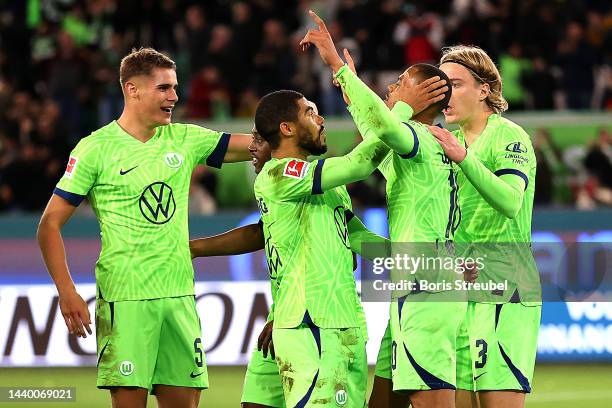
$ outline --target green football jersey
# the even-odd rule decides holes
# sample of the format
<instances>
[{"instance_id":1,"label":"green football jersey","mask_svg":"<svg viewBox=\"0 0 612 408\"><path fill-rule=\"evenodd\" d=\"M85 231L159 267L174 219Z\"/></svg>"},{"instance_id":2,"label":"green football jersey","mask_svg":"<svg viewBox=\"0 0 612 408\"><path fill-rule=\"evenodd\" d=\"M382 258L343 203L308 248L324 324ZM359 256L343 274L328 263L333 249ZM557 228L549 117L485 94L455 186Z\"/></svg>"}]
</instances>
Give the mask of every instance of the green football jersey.
<instances>
[{"instance_id":1,"label":"green football jersey","mask_svg":"<svg viewBox=\"0 0 612 408\"><path fill-rule=\"evenodd\" d=\"M461 170L458 175L459 200L462 216L462 221L455 235L456 241L461 244L467 244L474 255L485 255L488 259L484 273L480 274L479 280L491 279L497 282L508 280L509 285L508 290L486 297L482 291L478 299L482 301L508 301L517 289L523 303L540 302L540 284L538 272L531 250L531 226L533 203L535 188L536 160L530 137L520 126L495 113L489 117L486 127L478 138L468 147L468 151L489 170L497 176L510 174L523 179L525 188L522 204L518 213L514 218L508 218L491 206L470 182ZM453 132L461 143L465 145L464 134L460 130Z\"/></svg>"},{"instance_id":2,"label":"green football jersey","mask_svg":"<svg viewBox=\"0 0 612 408\"><path fill-rule=\"evenodd\" d=\"M418 243L435 242L443 243L452 239L460 220L457 202L457 190L456 173L450 160L425 124L414 121L406 121L415 141L413 152L406 155L400 155L394 151L383 163L382 172L387 182L386 188L390 239L394 242Z\"/></svg>"},{"instance_id":3,"label":"green football jersey","mask_svg":"<svg viewBox=\"0 0 612 408\"><path fill-rule=\"evenodd\" d=\"M400 155L392 150L379 167L387 182L386 189L389 232L390 240L394 243L393 250L394 255L418 257L425 259L431 259L439 257L453 256L453 251L447 251L447 245L452 241L460 220L460 213L457 201L457 191L456 172L450 160L425 124L414 121L405 121L406 125L410 130L414 139L414 150L406 155ZM452 282L460 276L449 268L430 267L421 268L417 271L397 270L392 271L392 281L425 279L431 283L439 283ZM393 293L393 297L400 297L409 292L401 290ZM436 292L450 289L441 285L430 291Z\"/></svg>"},{"instance_id":4,"label":"green football jersey","mask_svg":"<svg viewBox=\"0 0 612 408\"><path fill-rule=\"evenodd\" d=\"M273 158L264 165L255 182L254 191L263 222L265 247L274 305L274 327L279 328L293 328L301 324L307 313L316 326L323 328L365 327L365 318L356 289L353 271L353 258L349 240L345 211L351 208L350 199L344 186L323 192L321 188L321 175L325 159L310 163L296 159L279 159Z\"/></svg>"},{"instance_id":5,"label":"green football jersey","mask_svg":"<svg viewBox=\"0 0 612 408\"><path fill-rule=\"evenodd\" d=\"M87 195L99 222L101 231L101 252L96 265L97 294L107 301L139 300L190 295L194 294L194 274L188 242L188 198L191 175L196 164L205 164L215 167L221 167L229 141L229 135L189 124L172 124L158 127L154 136L144 144L125 132L117 122L113 121L80 141L71 153L66 171L54 192L76 206Z\"/></svg>"}]
</instances>

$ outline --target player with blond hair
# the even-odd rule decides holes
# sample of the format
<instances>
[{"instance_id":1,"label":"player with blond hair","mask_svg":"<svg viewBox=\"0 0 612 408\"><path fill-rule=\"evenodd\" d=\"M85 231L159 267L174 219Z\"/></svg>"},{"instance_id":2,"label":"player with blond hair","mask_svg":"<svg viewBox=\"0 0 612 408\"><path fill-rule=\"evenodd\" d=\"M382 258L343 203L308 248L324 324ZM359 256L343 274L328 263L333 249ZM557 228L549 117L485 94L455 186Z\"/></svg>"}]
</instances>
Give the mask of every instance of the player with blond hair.
<instances>
[{"instance_id":1,"label":"player with blond hair","mask_svg":"<svg viewBox=\"0 0 612 408\"><path fill-rule=\"evenodd\" d=\"M462 221L454 237L459 246L489 256L484 269L480 273L480 280L508 281L506 290L470 294L464 347L458 349L458 388L477 392L481 407L524 407L525 394L530 392L534 369L541 312L541 294L538 271L529 248L531 240L531 223L535 184L536 160L529 135L518 125L501 116L508 106L502 94L502 79L492 59L480 48L460 45L445 49L439 67L449 77L452 88L452 97L444 113L447 123L460 125L455 133L435 127L429 127L448 157L458 165L459 205L462 212Z\"/></svg>"}]
</instances>

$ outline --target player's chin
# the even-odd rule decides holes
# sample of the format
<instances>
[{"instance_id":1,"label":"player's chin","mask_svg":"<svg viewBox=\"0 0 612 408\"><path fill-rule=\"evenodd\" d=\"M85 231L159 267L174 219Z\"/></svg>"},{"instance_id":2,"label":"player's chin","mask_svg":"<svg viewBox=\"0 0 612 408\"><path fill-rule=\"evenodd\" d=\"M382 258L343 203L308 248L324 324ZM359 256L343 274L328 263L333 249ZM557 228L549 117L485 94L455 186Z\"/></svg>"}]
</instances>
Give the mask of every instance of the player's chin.
<instances>
[{"instance_id":1,"label":"player's chin","mask_svg":"<svg viewBox=\"0 0 612 408\"><path fill-rule=\"evenodd\" d=\"M444 112L445 122L450 124L454 124L459 122L460 118L456 115L452 113L448 113Z\"/></svg>"}]
</instances>

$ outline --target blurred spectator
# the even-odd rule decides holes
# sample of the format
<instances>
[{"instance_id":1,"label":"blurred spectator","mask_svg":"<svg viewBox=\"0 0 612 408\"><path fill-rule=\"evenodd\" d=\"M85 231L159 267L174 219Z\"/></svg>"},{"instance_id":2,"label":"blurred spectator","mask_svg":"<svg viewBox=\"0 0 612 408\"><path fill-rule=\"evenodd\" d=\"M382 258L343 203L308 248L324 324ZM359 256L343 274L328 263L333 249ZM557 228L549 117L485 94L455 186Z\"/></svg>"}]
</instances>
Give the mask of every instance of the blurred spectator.
<instances>
[{"instance_id":1,"label":"blurred spectator","mask_svg":"<svg viewBox=\"0 0 612 408\"><path fill-rule=\"evenodd\" d=\"M570 22L567 27L565 37L560 41L558 46L559 52L557 62L560 67L562 72L561 87L565 93L567 102L568 109L588 109L591 107L594 85L594 70L597 63L597 55L592 47L584 38L584 30L581 24L577 22Z\"/></svg>"},{"instance_id":2,"label":"blurred spectator","mask_svg":"<svg viewBox=\"0 0 612 408\"><path fill-rule=\"evenodd\" d=\"M213 66L206 66L199 71L191 81L189 92L189 98L187 102L187 114L189 118L203 119L212 117L215 119L227 119L229 115L229 93L223 82L222 78L218 69Z\"/></svg>"},{"instance_id":3,"label":"blurred spectator","mask_svg":"<svg viewBox=\"0 0 612 408\"><path fill-rule=\"evenodd\" d=\"M537 110L554 110L554 96L557 89L556 80L550 71L545 59L541 57L536 57L533 61L533 69L523 74L522 84L527 91L529 96L527 102L527 108ZM507 88L504 88L505 95ZM503 81L506 81L505 76Z\"/></svg>"},{"instance_id":4,"label":"blurred spectator","mask_svg":"<svg viewBox=\"0 0 612 408\"><path fill-rule=\"evenodd\" d=\"M534 151L537 163L536 176L535 182L536 186L534 201L534 205L549 205L553 203L556 182L555 175L559 174L562 170L562 165L561 152L554 143L550 134L546 129L538 129L535 134L533 144Z\"/></svg>"},{"instance_id":5,"label":"blurred spectator","mask_svg":"<svg viewBox=\"0 0 612 408\"><path fill-rule=\"evenodd\" d=\"M612 139L610 133L605 129L601 129L599 133L596 141L588 152L584 160L584 164L591 177L588 183L589 192L592 199L599 203L610 206L612 205Z\"/></svg>"},{"instance_id":6,"label":"blurred spectator","mask_svg":"<svg viewBox=\"0 0 612 408\"><path fill-rule=\"evenodd\" d=\"M523 52L520 44L515 42L510 45L507 53L503 53L499 59L499 65L500 73L503 79L503 94L509 105L509 111L525 109L526 95L522 82L523 76L528 74L530 67L530 63L522 55Z\"/></svg>"}]
</instances>

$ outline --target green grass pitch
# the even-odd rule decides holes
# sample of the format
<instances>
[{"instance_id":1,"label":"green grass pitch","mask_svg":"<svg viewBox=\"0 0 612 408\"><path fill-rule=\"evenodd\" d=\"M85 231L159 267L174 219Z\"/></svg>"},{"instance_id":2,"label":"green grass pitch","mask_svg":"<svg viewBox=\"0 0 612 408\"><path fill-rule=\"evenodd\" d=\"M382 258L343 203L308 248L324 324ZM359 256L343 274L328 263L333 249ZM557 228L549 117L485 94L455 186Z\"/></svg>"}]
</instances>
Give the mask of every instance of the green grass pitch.
<instances>
[{"instance_id":1,"label":"green grass pitch","mask_svg":"<svg viewBox=\"0 0 612 408\"><path fill-rule=\"evenodd\" d=\"M602 365L557 365L539 364L536 368L533 387L535 392L527 398L527 408L610 408L612 404L612 364ZM45 407L66 407L70 408L85 407L90 408L111 406L108 391L98 390L95 386L96 373L94 368L1 368L0 373L0 387L20 387L29 386L50 387L71 386L76 388L77 401L70 403L0 403L0 407L38 408ZM245 367L222 367L214 366L209 368L210 389L203 392L200 406L209 408L239 407L244 371ZM148 407L156 407L154 397L150 397ZM373 372L371 368L370 381Z\"/></svg>"}]
</instances>

